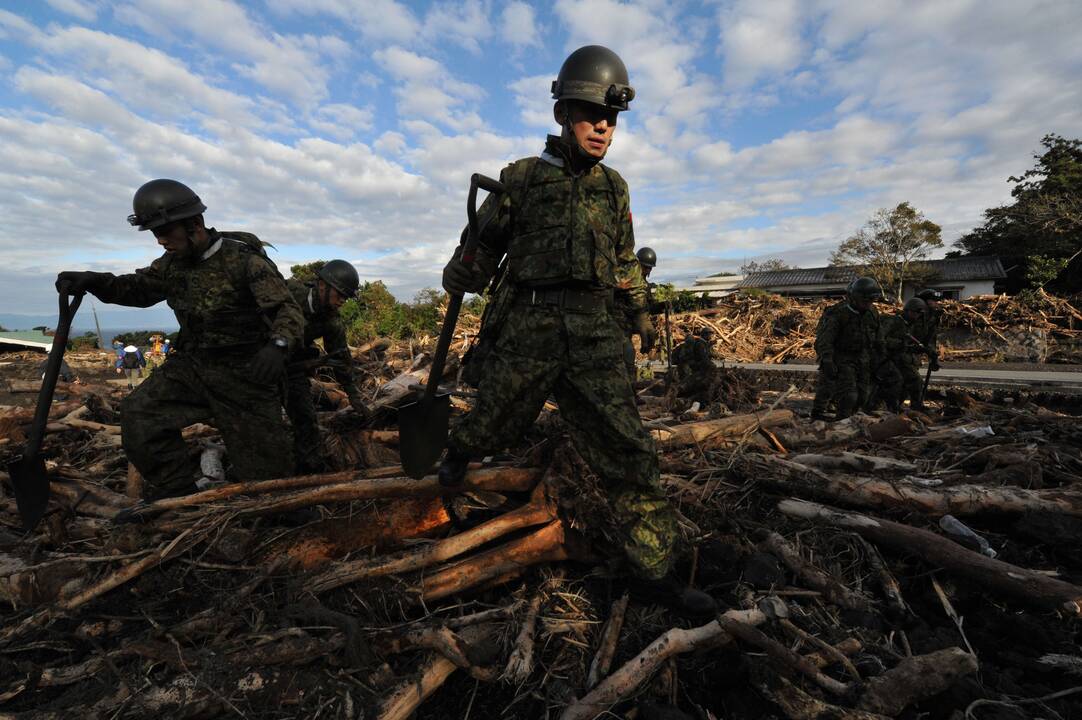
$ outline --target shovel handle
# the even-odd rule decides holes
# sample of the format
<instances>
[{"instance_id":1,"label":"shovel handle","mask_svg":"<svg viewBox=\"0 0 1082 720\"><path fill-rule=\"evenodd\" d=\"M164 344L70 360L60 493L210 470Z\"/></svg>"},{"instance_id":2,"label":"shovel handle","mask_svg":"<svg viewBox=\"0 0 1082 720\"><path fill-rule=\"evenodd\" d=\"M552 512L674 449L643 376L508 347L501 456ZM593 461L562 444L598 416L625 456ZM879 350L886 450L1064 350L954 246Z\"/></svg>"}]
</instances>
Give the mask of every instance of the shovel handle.
<instances>
[{"instance_id":1,"label":"shovel handle","mask_svg":"<svg viewBox=\"0 0 1082 720\"><path fill-rule=\"evenodd\" d=\"M462 302L463 295L449 295L448 307L432 362L422 402L428 403L434 398L440 382L450 345L453 338ZM468 230L466 239L462 249L461 260L467 263L473 262L480 235L477 214L477 189L483 189L491 193L501 193L505 191L505 184L475 172L471 177L467 203Z\"/></svg>"},{"instance_id":2,"label":"shovel handle","mask_svg":"<svg viewBox=\"0 0 1082 720\"><path fill-rule=\"evenodd\" d=\"M60 371L64 353L68 339L72 320L80 305L83 298L83 293L75 295L70 299L67 293L60 293L59 298L59 317L38 397L34 418L30 430L24 452L24 458L32 458L39 453L52 400Z\"/></svg>"}]
</instances>

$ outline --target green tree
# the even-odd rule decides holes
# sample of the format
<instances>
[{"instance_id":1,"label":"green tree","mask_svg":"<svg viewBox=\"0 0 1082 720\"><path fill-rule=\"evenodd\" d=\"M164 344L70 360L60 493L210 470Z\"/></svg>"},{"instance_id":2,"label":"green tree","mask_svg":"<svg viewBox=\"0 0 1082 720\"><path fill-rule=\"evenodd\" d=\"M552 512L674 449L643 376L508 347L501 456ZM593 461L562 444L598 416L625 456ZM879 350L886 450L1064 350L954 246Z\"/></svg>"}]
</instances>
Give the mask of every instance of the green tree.
<instances>
[{"instance_id":1,"label":"green tree","mask_svg":"<svg viewBox=\"0 0 1082 720\"><path fill-rule=\"evenodd\" d=\"M1069 140L1055 134L1048 134L1040 141L1045 151L1035 156L1036 166L1021 175L1007 178L1013 184L1011 204L984 210L984 224L959 239L956 246L973 255L999 255L1008 271L1007 292L1016 292L1027 287L1041 287L1058 277L1059 289L1075 291L1082 288L1082 268L1074 268L1082 242L1082 139Z\"/></svg>"},{"instance_id":2,"label":"green tree","mask_svg":"<svg viewBox=\"0 0 1082 720\"><path fill-rule=\"evenodd\" d=\"M942 246L941 227L928 219L907 202L902 202L893 209L880 208L872 218L841 244L830 256L830 264L837 266L865 265L867 273L876 279L887 294L893 292L900 303L905 282L918 282L930 275L921 262L931 250Z\"/></svg>"},{"instance_id":3,"label":"green tree","mask_svg":"<svg viewBox=\"0 0 1082 720\"><path fill-rule=\"evenodd\" d=\"M780 258L768 258L762 261L745 261L740 268L740 274L747 275L758 272L767 272L782 271L794 269L799 269L790 265Z\"/></svg>"},{"instance_id":4,"label":"green tree","mask_svg":"<svg viewBox=\"0 0 1082 720\"><path fill-rule=\"evenodd\" d=\"M321 260L311 262L302 264L296 264L291 266L290 270L292 277L303 282L315 281L317 271L325 265L327 261Z\"/></svg>"}]
</instances>

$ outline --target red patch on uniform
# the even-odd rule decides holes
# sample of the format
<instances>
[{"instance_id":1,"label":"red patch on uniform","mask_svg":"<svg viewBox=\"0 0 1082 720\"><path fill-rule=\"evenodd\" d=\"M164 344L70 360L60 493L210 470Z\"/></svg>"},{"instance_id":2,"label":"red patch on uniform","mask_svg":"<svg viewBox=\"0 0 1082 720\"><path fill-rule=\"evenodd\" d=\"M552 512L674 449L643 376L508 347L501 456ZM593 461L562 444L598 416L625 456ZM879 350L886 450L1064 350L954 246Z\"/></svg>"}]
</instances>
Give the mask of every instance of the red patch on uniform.
<instances>
[{"instance_id":1,"label":"red patch on uniform","mask_svg":"<svg viewBox=\"0 0 1082 720\"><path fill-rule=\"evenodd\" d=\"M629 222L630 224L633 220L632 213L629 209Z\"/></svg>"}]
</instances>

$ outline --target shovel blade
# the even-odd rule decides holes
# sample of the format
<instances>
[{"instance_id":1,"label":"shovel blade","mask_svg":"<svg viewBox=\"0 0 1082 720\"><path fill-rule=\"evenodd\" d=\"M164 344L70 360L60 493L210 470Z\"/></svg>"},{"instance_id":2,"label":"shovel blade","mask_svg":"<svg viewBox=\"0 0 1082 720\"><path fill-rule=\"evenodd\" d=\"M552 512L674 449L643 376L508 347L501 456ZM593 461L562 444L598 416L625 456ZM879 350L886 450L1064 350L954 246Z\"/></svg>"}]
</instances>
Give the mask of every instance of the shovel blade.
<instances>
[{"instance_id":1,"label":"shovel blade","mask_svg":"<svg viewBox=\"0 0 1082 720\"><path fill-rule=\"evenodd\" d=\"M24 531L29 532L33 530L44 516L50 495L50 483L43 459L40 455L35 454L9 462L7 468L9 473Z\"/></svg>"},{"instance_id":2,"label":"shovel blade","mask_svg":"<svg viewBox=\"0 0 1082 720\"><path fill-rule=\"evenodd\" d=\"M438 395L428 400L423 400L399 408L399 447L402 466L407 475L419 480L429 473L446 445L450 414L450 395Z\"/></svg>"}]
</instances>

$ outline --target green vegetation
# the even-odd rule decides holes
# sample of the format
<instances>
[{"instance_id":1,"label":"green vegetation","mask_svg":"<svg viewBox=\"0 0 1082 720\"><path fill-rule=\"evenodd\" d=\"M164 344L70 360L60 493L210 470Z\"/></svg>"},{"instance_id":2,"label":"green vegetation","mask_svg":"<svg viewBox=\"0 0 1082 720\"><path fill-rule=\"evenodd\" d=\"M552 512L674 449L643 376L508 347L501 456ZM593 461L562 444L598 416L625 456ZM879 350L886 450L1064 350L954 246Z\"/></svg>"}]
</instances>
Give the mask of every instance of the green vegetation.
<instances>
[{"instance_id":1,"label":"green vegetation","mask_svg":"<svg viewBox=\"0 0 1082 720\"><path fill-rule=\"evenodd\" d=\"M410 303L398 302L381 281L363 283L356 299L348 301L343 305L340 314L346 329L348 341L355 345L380 337L398 340L437 336L439 332L448 296L441 290L427 288L418 292ZM463 305L462 316L479 315L484 305L484 299L472 295Z\"/></svg>"},{"instance_id":2,"label":"green vegetation","mask_svg":"<svg viewBox=\"0 0 1082 720\"><path fill-rule=\"evenodd\" d=\"M1013 293L1027 287L1035 288L1047 285L1052 289L1068 292L1082 290L1082 263L1076 262L1082 242L1082 139L1068 140L1056 134L1049 134L1040 140L1045 152L1035 156L1036 166L1021 175L1008 178L1016 186L1010 191L1014 200L1011 204L985 210L985 223L959 239L955 246L972 255L999 255L1008 271L1007 290Z\"/></svg>"},{"instance_id":3,"label":"green vegetation","mask_svg":"<svg viewBox=\"0 0 1082 720\"><path fill-rule=\"evenodd\" d=\"M672 312L676 313L692 311L709 306L711 302L702 294L697 294L688 290L676 290L671 283L660 283L653 286L652 294L655 303L671 302Z\"/></svg>"},{"instance_id":4,"label":"green vegetation","mask_svg":"<svg viewBox=\"0 0 1082 720\"><path fill-rule=\"evenodd\" d=\"M84 335L69 338L68 348L74 350L88 350L97 348L98 345L96 333L88 331L83 334Z\"/></svg>"}]
</instances>

